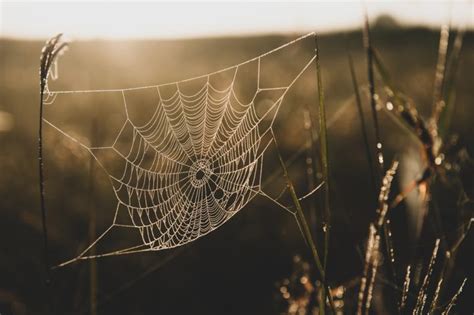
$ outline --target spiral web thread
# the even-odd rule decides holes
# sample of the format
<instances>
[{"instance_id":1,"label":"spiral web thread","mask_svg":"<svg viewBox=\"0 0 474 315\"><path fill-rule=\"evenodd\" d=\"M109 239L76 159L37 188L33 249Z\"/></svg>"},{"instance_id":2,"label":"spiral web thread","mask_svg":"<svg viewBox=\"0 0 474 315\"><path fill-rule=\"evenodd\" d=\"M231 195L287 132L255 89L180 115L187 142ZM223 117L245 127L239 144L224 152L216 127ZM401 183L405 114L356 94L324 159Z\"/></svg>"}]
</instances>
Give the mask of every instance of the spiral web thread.
<instances>
[{"instance_id":1,"label":"spiral web thread","mask_svg":"<svg viewBox=\"0 0 474 315\"><path fill-rule=\"evenodd\" d=\"M262 180L263 157L270 144L275 140L272 128L279 108L287 92L315 60L315 53L287 86L260 87L261 61L264 57L315 34L310 33L257 57L234 66L201 76L167 84L125 89L71 91L47 91L44 104L53 104L58 95L77 93L121 93L126 115L126 119L111 146L95 147L86 145L45 118L44 122L71 140L86 149L95 159L109 177L117 202L114 218L111 225L77 257L58 265L63 266L78 260L148 251L162 250L177 247L193 241L219 227L238 212L257 195L264 196L294 215L292 210L261 190ZM88 251L115 227L137 229L142 239L138 245L103 254L87 255ZM153 115L146 123L139 125L130 120L127 104L127 92L152 89L156 92L157 105ZM251 62L258 62L257 88L252 100L248 103L241 102L234 88L239 68ZM120 177L109 173L96 155L102 150L111 150L123 160L124 164ZM263 91L280 91L280 96L268 106L264 113L257 113L254 100ZM220 89L210 82L212 77L226 71L233 72L233 78L226 88ZM179 86L185 82L202 82L197 80L206 81L198 92L187 94ZM127 132L131 135L131 142L126 150L117 145ZM161 91L170 87L175 89L171 96L165 97ZM303 199L315 192L318 187L302 198Z\"/></svg>"}]
</instances>

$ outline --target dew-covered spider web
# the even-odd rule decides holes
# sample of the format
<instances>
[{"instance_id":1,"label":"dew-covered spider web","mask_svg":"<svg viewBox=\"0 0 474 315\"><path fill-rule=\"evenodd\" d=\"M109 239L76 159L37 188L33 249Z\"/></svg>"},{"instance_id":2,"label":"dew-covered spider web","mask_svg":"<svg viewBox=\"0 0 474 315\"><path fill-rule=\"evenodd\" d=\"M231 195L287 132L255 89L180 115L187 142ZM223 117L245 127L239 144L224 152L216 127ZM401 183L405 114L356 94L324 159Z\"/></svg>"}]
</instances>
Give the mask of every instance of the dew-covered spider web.
<instances>
[{"instance_id":1,"label":"dew-covered spider web","mask_svg":"<svg viewBox=\"0 0 474 315\"><path fill-rule=\"evenodd\" d=\"M236 65L204 75L170 83L132 88L116 89L56 91L48 90L44 99L48 111L43 120L53 130L87 151L108 176L116 200L115 213L110 219L111 225L78 256L62 265L82 259L174 248L193 241L213 231L225 223L243 208L257 195L269 198L289 212L293 211L265 193L262 189L263 167L267 150L275 141L273 127L278 113L286 95L298 81L315 63L314 34L310 33L261 55ZM66 110L81 98L100 106L102 96L111 94L115 103L123 109L123 118L110 142L96 145L77 135L71 128L61 125L61 120L54 120L54 114ZM136 245L105 253L90 255L90 250L114 228L124 228L140 236ZM296 70L288 71L273 60L276 55L285 56ZM294 50L305 50L292 61ZM143 104L152 104L152 110L145 110ZM106 124L109 113L98 123ZM271 70L280 67L280 72Z\"/></svg>"}]
</instances>

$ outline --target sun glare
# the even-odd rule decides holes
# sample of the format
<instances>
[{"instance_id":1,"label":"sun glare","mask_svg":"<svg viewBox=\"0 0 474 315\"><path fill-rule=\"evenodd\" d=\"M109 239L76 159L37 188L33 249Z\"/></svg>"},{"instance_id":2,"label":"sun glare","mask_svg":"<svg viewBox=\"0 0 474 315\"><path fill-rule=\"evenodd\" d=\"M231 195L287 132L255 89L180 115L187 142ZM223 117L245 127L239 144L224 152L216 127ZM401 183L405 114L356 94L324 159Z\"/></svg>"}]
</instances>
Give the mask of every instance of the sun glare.
<instances>
[{"instance_id":1,"label":"sun glare","mask_svg":"<svg viewBox=\"0 0 474 315\"><path fill-rule=\"evenodd\" d=\"M44 2L38 1L22 2L0 1L1 37L44 38L56 33L62 32L73 38L177 38L277 32L296 32L317 31L321 32L345 29L361 25L363 8L360 1L334 2L329 1L309 2L143 2L84 2L62 1ZM455 2L451 4L444 1L435 2L429 1L406 2L392 1L386 2L368 1L367 5L371 18L387 13L403 23L431 25L435 26L449 21L449 15L455 23L474 24L468 12L472 12L468 2Z\"/></svg>"}]
</instances>

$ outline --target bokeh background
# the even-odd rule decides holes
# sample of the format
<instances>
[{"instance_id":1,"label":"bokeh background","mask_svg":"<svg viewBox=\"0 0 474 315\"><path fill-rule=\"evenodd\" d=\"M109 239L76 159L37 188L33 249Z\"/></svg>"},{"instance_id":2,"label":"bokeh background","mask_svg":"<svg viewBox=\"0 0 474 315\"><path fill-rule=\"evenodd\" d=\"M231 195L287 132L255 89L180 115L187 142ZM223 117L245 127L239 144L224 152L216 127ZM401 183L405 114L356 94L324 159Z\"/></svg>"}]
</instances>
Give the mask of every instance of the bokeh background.
<instances>
[{"instance_id":1,"label":"bokeh background","mask_svg":"<svg viewBox=\"0 0 474 315\"><path fill-rule=\"evenodd\" d=\"M331 200L333 216L328 273L332 285L347 285L346 313L353 313L354 286L364 265L361 258L369 224L375 215L374 201L347 59L348 51L353 57L368 118L366 63L361 31L363 7L357 2L300 4L250 3L221 5L214 3L141 4L121 3L2 3L0 53L0 314L46 314L50 303L59 314L88 314L90 310L90 262L80 262L53 271L52 295L44 287L42 234L38 187L37 144L39 91L38 68L40 51L47 37L63 31L72 40L69 49L59 62L59 81L50 83L52 89L86 89L128 87L170 82L213 71L242 62L287 42L311 30L318 34L328 121L332 187ZM238 214L218 230L184 247L167 251L96 259L97 275L95 281L98 314L280 314L287 310L279 285L295 271L295 255L308 262L310 255L293 218L263 198L256 198ZM458 135L470 155L474 154L473 96L474 38L472 31L472 8L442 2L390 3L367 2L374 43L398 87L412 97L422 115L430 114L440 25L451 21L454 29L467 26L456 84L456 107L453 114L452 132ZM91 218L96 216L97 234L109 223L115 206L113 194L105 174L86 152L45 126L46 197L51 261L56 264L75 256L89 243ZM280 113L276 128L285 161L301 195L310 190L306 170L306 142L310 134L304 124L307 110L317 122L315 71L306 74L295 93L289 95ZM415 256L430 257L434 239L429 235L413 243L409 209L402 208L393 217L393 236L401 271ZM96 105L92 97L83 103L80 113L64 110L64 117L56 117L59 122L79 125L90 142L101 141L103 128L94 128L94 124L112 129L118 128L113 107L104 108ZM380 111L381 126L387 162L396 156L407 161L405 168L422 173L422 165L417 159L420 149L401 128ZM461 249L449 293L472 271L472 233ZM321 197L317 195L304 204L318 240L322 239L319 216ZM276 162L271 157L266 165L269 174L275 173L267 187L276 196L284 184ZM473 311L468 296L472 286L469 282L456 310L460 313ZM292 57L296 59L310 54L314 43L310 40L302 43ZM276 66L293 71L299 63L284 57ZM378 302L374 312L387 314L395 309L394 305ZM381 279L379 286L396 291L399 285ZM448 221L445 227L448 232L461 228L457 221ZM153 16L163 24L150 23ZM83 19L72 18L74 11Z\"/></svg>"}]
</instances>

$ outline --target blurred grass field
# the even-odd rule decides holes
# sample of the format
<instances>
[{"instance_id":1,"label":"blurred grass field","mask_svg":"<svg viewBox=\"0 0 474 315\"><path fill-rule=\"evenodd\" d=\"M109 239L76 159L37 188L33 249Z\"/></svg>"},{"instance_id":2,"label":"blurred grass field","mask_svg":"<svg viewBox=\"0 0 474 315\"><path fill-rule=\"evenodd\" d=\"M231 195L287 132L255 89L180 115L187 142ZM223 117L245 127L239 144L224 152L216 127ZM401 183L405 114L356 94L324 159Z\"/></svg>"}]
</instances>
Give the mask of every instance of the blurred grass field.
<instances>
[{"instance_id":1,"label":"blurred grass field","mask_svg":"<svg viewBox=\"0 0 474 315\"><path fill-rule=\"evenodd\" d=\"M280 312L275 284L290 273L294 254L308 257L308 252L292 218L263 200L256 199L220 229L182 249L98 260L99 314L131 313L184 314L276 314ZM42 240L37 175L37 140L39 91L38 74L39 55L44 42L1 39L0 44L0 190L1 208L0 231L0 313L37 314L44 309L45 292L42 287ZM347 49L353 54L359 83L366 85L366 64L360 30L320 35L319 41L324 91L329 120L338 117L328 131L331 164L333 227L328 268L329 277L334 284L348 283L359 275L363 265L356 247L362 248L366 239L368 223L374 215L371 189L347 59ZM264 36L155 41L80 41L71 43L69 51L59 61L59 80L50 84L57 90L120 88L170 82L217 70L246 60L294 39L297 35ZM46 190L52 261L57 263L72 256L87 244L88 223L91 207L97 211L99 224L106 224L113 199L103 173L95 168L93 184L90 188L90 159L88 155L47 132L45 146ZM439 30L375 26L372 39L398 87L413 98L421 115L428 115L431 109L439 34ZM456 83L456 107L453 115L452 132L458 134L470 155L474 156L474 79L474 33L466 32ZM88 263L79 263L54 272L54 302L61 314L88 313ZM301 122L306 106L317 106L296 102L281 113L283 153L287 160L301 144L305 132ZM403 130L381 113L381 128L388 161L396 154L416 154L417 148ZM408 225L402 213L393 225L395 245L400 254L400 260L406 262L416 252L429 256L432 247L431 240L421 240L417 247L406 246ZM462 279L472 268L472 236L466 248L460 253L454 279ZM301 166L305 162L302 156L291 170L300 192L304 192L307 185ZM115 113L100 111L92 102L88 110L96 111L100 124ZM127 285L145 270L168 259L159 269ZM458 310L470 309L467 288ZM454 231L460 226L446 225L447 229ZM368 113L368 102L364 98L364 105ZM317 242L323 238L317 233Z\"/></svg>"}]
</instances>

